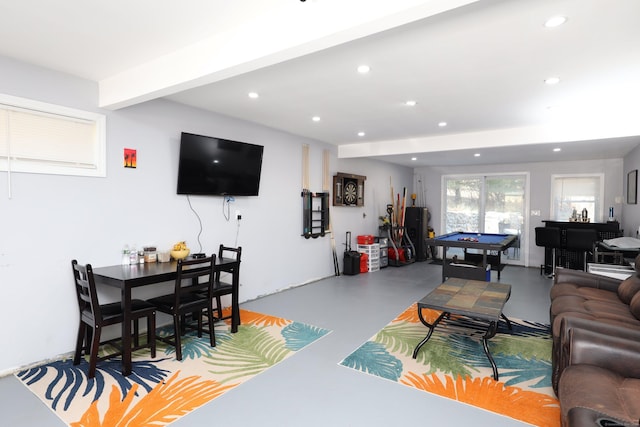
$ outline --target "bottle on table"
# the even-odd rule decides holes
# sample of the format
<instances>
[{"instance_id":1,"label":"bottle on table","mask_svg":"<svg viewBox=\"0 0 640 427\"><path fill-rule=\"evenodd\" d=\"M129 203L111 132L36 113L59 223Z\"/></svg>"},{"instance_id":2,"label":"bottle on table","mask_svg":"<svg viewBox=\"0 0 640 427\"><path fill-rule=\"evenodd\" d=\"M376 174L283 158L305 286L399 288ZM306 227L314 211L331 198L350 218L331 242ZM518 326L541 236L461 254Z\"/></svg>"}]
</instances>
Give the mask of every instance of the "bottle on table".
<instances>
[{"instance_id":1,"label":"bottle on table","mask_svg":"<svg viewBox=\"0 0 640 427\"><path fill-rule=\"evenodd\" d=\"M124 265L129 265L130 263L130 252L128 244L125 244L122 250L121 255L121 264Z\"/></svg>"}]
</instances>

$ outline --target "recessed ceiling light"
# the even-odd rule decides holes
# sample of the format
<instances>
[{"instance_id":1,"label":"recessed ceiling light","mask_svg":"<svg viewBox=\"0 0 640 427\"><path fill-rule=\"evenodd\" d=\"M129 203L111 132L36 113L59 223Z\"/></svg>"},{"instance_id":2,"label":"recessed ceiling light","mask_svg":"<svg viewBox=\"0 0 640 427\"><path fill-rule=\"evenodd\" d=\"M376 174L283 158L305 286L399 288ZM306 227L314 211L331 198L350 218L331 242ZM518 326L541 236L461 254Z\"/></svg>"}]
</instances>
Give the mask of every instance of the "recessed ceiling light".
<instances>
[{"instance_id":1,"label":"recessed ceiling light","mask_svg":"<svg viewBox=\"0 0 640 427\"><path fill-rule=\"evenodd\" d=\"M439 122L438 125L440 127L445 127L447 126L447 122L441 121L443 122Z\"/></svg>"},{"instance_id":2,"label":"recessed ceiling light","mask_svg":"<svg viewBox=\"0 0 640 427\"><path fill-rule=\"evenodd\" d=\"M413 161L417 161L417 157L412 157L411 160Z\"/></svg>"},{"instance_id":3,"label":"recessed ceiling light","mask_svg":"<svg viewBox=\"0 0 640 427\"><path fill-rule=\"evenodd\" d=\"M365 136L365 132L361 132L363 131L360 132L359 131L357 135L360 137L361 137Z\"/></svg>"},{"instance_id":4,"label":"recessed ceiling light","mask_svg":"<svg viewBox=\"0 0 640 427\"><path fill-rule=\"evenodd\" d=\"M550 77L544 80L545 84L550 85L554 85L559 83L560 82L560 78L558 77Z\"/></svg>"},{"instance_id":5,"label":"recessed ceiling light","mask_svg":"<svg viewBox=\"0 0 640 427\"><path fill-rule=\"evenodd\" d=\"M474 157L479 157L482 155L480 153L476 153L475 152Z\"/></svg>"},{"instance_id":6,"label":"recessed ceiling light","mask_svg":"<svg viewBox=\"0 0 640 427\"><path fill-rule=\"evenodd\" d=\"M256 99L259 98L259 94L256 92L249 92L248 95L248 97L252 99Z\"/></svg>"},{"instance_id":7,"label":"recessed ceiling light","mask_svg":"<svg viewBox=\"0 0 640 427\"><path fill-rule=\"evenodd\" d=\"M409 100L405 102L405 105L409 106L413 106L417 105L417 101L413 100Z\"/></svg>"},{"instance_id":8,"label":"recessed ceiling light","mask_svg":"<svg viewBox=\"0 0 640 427\"><path fill-rule=\"evenodd\" d=\"M561 150L561 148L554 148L553 151L556 152L560 152Z\"/></svg>"},{"instance_id":9,"label":"recessed ceiling light","mask_svg":"<svg viewBox=\"0 0 640 427\"><path fill-rule=\"evenodd\" d=\"M559 26L563 24L567 21L567 18L564 16L557 15L559 16L554 16L550 18L545 22L544 26L548 28L558 27Z\"/></svg>"},{"instance_id":10,"label":"recessed ceiling light","mask_svg":"<svg viewBox=\"0 0 640 427\"><path fill-rule=\"evenodd\" d=\"M322 119L318 116L314 116L313 118L312 116L312 120L315 122L318 122Z\"/></svg>"},{"instance_id":11,"label":"recessed ceiling light","mask_svg":"<svg viewBox=\"0 0 640 427\"><path fill-rule=\"evenodd\" d=\"M359 67L358 65L357 71L362 74L365 74L370 72L370 66L366 65L360 65Z\"/></svg>"}]
</instances>

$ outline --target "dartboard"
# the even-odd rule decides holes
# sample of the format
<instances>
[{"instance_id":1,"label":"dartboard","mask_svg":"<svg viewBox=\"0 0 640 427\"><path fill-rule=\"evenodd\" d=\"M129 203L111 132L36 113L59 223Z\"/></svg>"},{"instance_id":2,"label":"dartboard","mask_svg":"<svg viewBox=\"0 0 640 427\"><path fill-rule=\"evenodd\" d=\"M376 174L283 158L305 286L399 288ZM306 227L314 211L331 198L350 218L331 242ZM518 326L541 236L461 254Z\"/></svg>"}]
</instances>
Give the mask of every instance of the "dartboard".
<instances>
[{"instance_id":1,"label":"dartboard","mask_svg":"<svg viewBox=\"0 0 640 427\"><path fill-rule=\"evenodd\" d=\"M351 182L345 182L344 187L344 200L345 204L354 205L356 204L357 196L357 186L355 182L349 181Z\"/></svg>"}]
</instances>

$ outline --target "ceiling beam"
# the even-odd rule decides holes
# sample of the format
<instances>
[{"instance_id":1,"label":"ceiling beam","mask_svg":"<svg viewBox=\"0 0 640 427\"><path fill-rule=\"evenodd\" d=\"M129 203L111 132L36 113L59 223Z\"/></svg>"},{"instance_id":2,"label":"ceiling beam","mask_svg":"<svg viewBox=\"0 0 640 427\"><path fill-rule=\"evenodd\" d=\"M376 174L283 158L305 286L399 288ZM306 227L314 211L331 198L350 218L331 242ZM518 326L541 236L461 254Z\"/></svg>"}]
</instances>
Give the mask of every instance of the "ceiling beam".
<instances>
[{"instance_id":1,"label":"ceiling beam","mask_svg":"<svg viewBox=\"0 0 640 427\"><path fill-rule=\"evenodd\" d=\"M401 0L387 1L353 0L346 2L338 0L313 0L303 3L292 2L270 14L249 20L231 31L213 36L169 54L138 65L99 82L99 103L102 108L117 109L219 81L325 49L419 20L478 1L474 0Z\"/></svg>"}]
</instances>

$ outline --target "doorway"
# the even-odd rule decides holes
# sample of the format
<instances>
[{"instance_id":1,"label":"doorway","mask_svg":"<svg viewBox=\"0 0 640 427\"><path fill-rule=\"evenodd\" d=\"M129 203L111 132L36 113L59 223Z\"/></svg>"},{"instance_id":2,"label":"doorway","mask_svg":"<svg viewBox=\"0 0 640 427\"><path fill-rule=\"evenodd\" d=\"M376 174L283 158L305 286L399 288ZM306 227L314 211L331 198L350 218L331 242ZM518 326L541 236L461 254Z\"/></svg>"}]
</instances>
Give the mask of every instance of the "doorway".
<instances>
[{"instance_id":1,"label":"doorway","mask_svg":"<svg viewBox=\"0 0 640 427\"><path fill-rule=\"evenodd\" d=\"M442 223L445 228L445 233L460 231L483 233L494 233L518 235L518 241L506 251L505 262L524 266L524 261L520 248L526 246L522 240L527 238L522 233L526 228L524 222L525 218L527 194L527 174L494 174L478 176L443 176L443 182L444 194Z\"/></svg>"}]
</instances>

